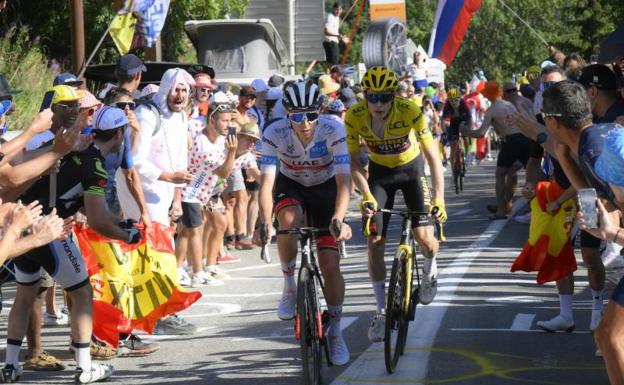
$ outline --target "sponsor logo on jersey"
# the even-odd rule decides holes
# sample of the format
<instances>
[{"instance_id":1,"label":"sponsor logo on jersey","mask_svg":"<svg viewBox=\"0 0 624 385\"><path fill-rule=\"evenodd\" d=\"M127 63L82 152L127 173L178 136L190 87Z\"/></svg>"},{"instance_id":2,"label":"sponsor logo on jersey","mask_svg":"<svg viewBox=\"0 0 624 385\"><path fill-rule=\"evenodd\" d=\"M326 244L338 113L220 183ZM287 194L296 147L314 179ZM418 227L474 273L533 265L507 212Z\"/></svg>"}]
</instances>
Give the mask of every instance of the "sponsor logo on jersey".
<instances>
[{"instance_id":1,"label":"sponsor logo on jersey","mask_svg":"<svg viewBox=\"0 0 624 385\"><path fill-rule=\"evenodd\" d=\"M328 155L328 151L327 147L326 140L321 141L323 142L316 142L312 148L310 150L310 157L313 158L319 158Z\"/></svg>"},{"instance_id":2,"label":"sponsor logo on jersey","mask_svg":"<svg viewBox=\"0 0 624 385\"><path fill-rule=\"evenodd\" d=\"M410 142L408 136L404 136L399 138L393 139L388 139L381 141L366 141L367 145L373 153L381 155L391 155L398 154L402 153L406 151L410 148Z\"/></svg>"}]
</instances>

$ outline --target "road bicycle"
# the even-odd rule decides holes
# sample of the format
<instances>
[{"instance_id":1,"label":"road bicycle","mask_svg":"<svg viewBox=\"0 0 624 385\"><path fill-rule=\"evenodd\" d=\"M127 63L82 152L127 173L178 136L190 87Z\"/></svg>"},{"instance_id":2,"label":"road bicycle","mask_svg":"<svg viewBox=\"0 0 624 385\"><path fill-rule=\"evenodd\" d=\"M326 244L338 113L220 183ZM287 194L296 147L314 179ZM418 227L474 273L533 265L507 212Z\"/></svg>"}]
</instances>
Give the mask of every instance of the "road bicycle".
<instances>
[{"instance_id":1,"label":"road bicycle","mask_svg":"<svg viewBox=\"0 0 624 385\"><path fill-rule=\"evenodd\" d=\"M452 172L456 195L463 191L464 179L466 172L465 155L463 147L463 138L460 136L457 140L450 144L454 149L454 156L451 162L452 168Z\"/></svg>"},{"instance_id":2,"label":"road bicycle","mask_svg":"<svg viewBox=\"0 0 624 385\"><path fill-rule=\"evenodd\" d=\"M296 229L278 230L276 235L296 235L300 245L301 262L298 274L297 297L297 305L295 321L295 336L300 342L304 384L309 385L317 385L322 383L321 371L323 354L329 367L333 366L330 358L327 334L330 324L330 318L327 309L323 309L321 302L321 293L324 299L325 289L313 246L312 238L316 234L328 234L328 228L301 227ZM336 233L340 232L341 223L336 221L332 224ZM342 241L339 250L343 250Z\"/></svg>"},{"instance_id":3,"label":"road bicycle","mask_svg":"<svg viewBox=\"0 0 624 385\"><path fill-rule=\"evenodd\" d=\"M412 217L435 215L435 212L418 212L406 210L379 209L378 212L391 215L401 215L402 222L401 238L394 257L388 289L386 309L386 318L384 342L384 354L387 373L393 373L400 357L404 352L409 323L414 320L417 303L419 302L420 278L417 255L418 245L412 235ZM436 237L440 240L444 240L442 225L435 221ZM414 271L416 278L414 283Z\"/></svg>"}]
</instances>

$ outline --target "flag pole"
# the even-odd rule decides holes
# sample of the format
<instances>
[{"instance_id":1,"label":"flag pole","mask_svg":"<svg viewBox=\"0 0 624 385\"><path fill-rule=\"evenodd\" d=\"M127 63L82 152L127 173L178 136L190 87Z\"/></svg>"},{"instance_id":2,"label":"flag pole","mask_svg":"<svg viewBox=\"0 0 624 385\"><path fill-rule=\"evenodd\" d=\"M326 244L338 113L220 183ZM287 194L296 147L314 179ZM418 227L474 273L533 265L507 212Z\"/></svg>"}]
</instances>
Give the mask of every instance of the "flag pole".
<instances>
[{"instance_id":1,"label":"flag pole","mask_svg":"<svg viewBox=\"0 0 624 385\"><path fill-rule=\"evenodd\" d=\"M518 19L532 32L539 38L544 45L549 46L551 45L535 30L523 19L511 8L502 0L498 0L501 4L511 12L513 16L514 16Z\"/></svg>"}]
</instances>

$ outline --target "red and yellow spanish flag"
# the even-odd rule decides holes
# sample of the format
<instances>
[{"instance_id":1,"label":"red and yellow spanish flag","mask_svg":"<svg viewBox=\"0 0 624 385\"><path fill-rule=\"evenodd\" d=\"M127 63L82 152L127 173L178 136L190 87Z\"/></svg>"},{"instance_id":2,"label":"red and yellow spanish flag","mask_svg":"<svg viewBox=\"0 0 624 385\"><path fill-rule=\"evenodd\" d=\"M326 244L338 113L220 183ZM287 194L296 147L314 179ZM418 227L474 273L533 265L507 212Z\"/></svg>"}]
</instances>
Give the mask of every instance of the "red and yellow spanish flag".
<instances>
[{"instance_id":1,"label":"red and yellow spanish flag","mask_svg":"<svg viewBox=\"0 0 624 385\"><path fill-rule=\"evenodd\" d=\"M531 202L531 220L529 238L520 254L516 259L511 268L511 272L520 271L530 272L537 271L537 283L540 284L561 279L569 275L577 269L576 261L571 241L570 236L576 213L576 203L574 199L570 199L564 202L556 212L552 214L547 212L546 207L548 203L556 200L565 191L555 182L538 182L536 189L536 196Z\"/></svg>"},{"instance_id":2,"label":"red and yellow spanish flag","mask_svg":"<svg viewBox=\"0 0 624 385\"><path fill-rule=\"evenodd\" d=\"M158 319L170 314L178 312L188 307L201 297L201 292L189 292L182 288L177 281L176 264L172 241L172 229L156 223L138 245L131 245L104 237L89 228L75 228L74 230L88 270L93 290L93 333L97 338L117 347L120 332L127 333L134 329L152 333Z\"/></svg>"}]
</instances>

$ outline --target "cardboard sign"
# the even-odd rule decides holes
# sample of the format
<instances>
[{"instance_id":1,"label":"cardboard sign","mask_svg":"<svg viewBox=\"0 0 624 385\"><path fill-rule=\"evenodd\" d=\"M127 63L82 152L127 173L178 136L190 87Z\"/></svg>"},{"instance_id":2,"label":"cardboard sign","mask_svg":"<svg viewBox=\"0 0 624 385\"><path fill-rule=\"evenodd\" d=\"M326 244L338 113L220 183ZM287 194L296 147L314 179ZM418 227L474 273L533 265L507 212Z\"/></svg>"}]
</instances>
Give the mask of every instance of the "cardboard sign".
<instances>
[{"instance_id":1,"label":"cardboard sign","mask_svg":"<svg viewBox=\"0 0 624 385\"><path fill-rule=\"evenodd\" d=\"M370 0L370 20L372 21L377 20L382 18L395 17L401 20L405 23L406 21L406 9L404 0Z\"/></svg>"}]
</instances>

